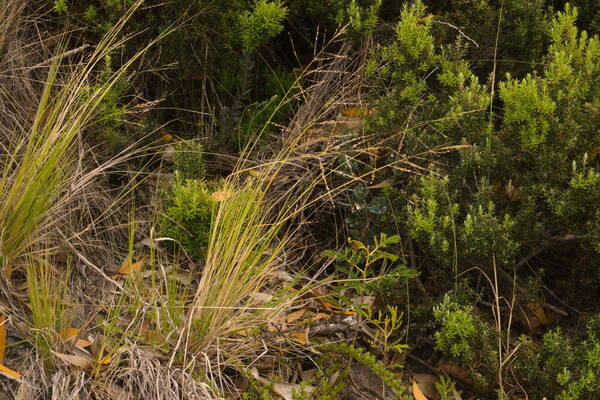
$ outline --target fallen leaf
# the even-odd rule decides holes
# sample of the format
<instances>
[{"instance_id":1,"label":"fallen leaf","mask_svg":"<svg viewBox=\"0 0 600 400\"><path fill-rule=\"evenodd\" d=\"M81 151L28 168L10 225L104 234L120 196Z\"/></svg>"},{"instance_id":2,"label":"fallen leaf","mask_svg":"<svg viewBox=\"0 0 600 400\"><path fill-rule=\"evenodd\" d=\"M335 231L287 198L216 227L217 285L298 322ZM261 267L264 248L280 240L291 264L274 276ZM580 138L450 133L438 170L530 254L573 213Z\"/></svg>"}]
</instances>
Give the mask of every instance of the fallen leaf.
<instances>
[{"instance_id":1,"label":"fallen leaf","mask_svg":"<svg viewBox=\"0 0 600 400\"><path fill-rule=\"evenodd\" d=\"M538 320L541 325L546 325L549 323L549 319L542 304L538 303L535 303L531 305L532 312Z\"/></svg>"},{"instance_id":2,"label":"fallen leaf","mask_svg":"<svg viewBox=\"0 0 600 400\"><path fill-rule=\"evenodd\" d=\"M80 331L79 329L70 327L72 328L66 328L61 334L62 338L67 342L71 343L78 347L83 348L89 347L93 342L76 337L79 335Z\"/></svg>"},{"instance_id":3,"label":"fallen leaf","mask_svg":"<svg viewBox=\"0 0 600 400\"><path fill-rule=\"evenodd\" d=\"M277 279L288 282L293 281L293 277L288 273L284 271L277 271L272 273L272 275Z\"/></svg>"},{"instance_id":4,"label":"fallen leaf","mask_svg":"<svg viewBox=\"0 0 600 400\"><path fill-rule=\"evenodd\" d=\"M273 298L273 296L269 294L258 292L254 293L249 296L256 302L259 303L266 303L270 302Z\"/></svg>"},{"instance_id":5,"label":"fallen leaf","mask_svg":"<svg viewBox=\"0 0 600 400\"><path fill-rule=\"evenodd\" d=\"M4 275L7 280L10 280L12 276L13 270L13 269L12 265L8 264L10 265L6 265L4 271Z\"/></svg>"},{"instance_id":6,"label":"fallen leaf","mask_svg":"<svg viewBox=\"0 0 600 400\"><path fill-rule=\"evenodd\" d=\"M317 313L310 319L313 321L317 321L322 319L329 318L330 316L329 314L325 313Z\"/></svg>"},{"instance_id":7,"label":"fallen leaf","mask_svg":"<svg viewBox=\"0 0 600 400\"><path fill-rule=\"evenodd\" d=\"M22 376L21 374L4 366L0 364L0 374L10 379L17 380L21 378Z\"/></svg>"},{"instance_id":8,"label":"fallen leaf","mask_svg":"<svg viewBox=\"0 0 600 400\"><path fill-rule=\"evenodd\" d=\"M520 201L522 197L519 189L514 186L511 179L506 183L505 188L505 193L508 198L512 201L517 202L515 201Z\"/></svg>"},{"instance_id":9,"label":"fallen leaf","mask_svg":"<svg viewBox=\"0 0 600 400\"><path fill-rule=\"evenodd\" d=\"M354 307L362 307L366 306L368 307L373 306L373 305L375 301L375 296L360 296L352 299L352 303Z\"/></svg>"},{"instance_id":10,"label":"fallen leaf","mask_svg":"<svg viewBox=\"0 0 600 400\"><path fill-rule=\"evenodd\" d=\"M275 382L269 380L260 376L256 368L252 368L250 371L251 375L257 380L263 384L271 386L273 392L280 396L286 400L293 400L294 396L294 393L300 393L304 390L304 393L308 394L312 393L315 389L315 387L310 385L303 385Z\"/></svg>"},{"instance_id":11,"label":"fallen leaf","mask_svg":"<svg viewBox=\"0 0 600 400\"><path fill-rule=\"evenodd\" d=\"M416 381L413 378L412 389L413 395L415 400L428 400L426 396L423 394Z\"/></svg>"},{"instance_id":12,"label":"fallen leaf","mask_svg":"<svg viewBox=\"0 0 600 400\"><path fill-rule=\"evenodd\" d=\"M228 199L232 196L232 192L230 191L216 191L218 192L213 192L210 196L212 199L218 202L220 202L224 201Z\"/></svg>"},{"instance_id":13,"label":"fallen leaf","mask_svg":"<svg viewBox=\"0 0 600 400\"><path fill-rule=\"evenodd\" d=\"M309 343L307 336L305 332L292 332L290 335L295 341L303 345L305 345Z\"/></svg>"},{"instance_id":14,"label":"fallen leaf","mask_svg":"<svg viewBox=\"0 0 600 400\"><path fill-rule=\"evenodd\" d=\"M393 179L386 179L381 182L377 184L370 186L367 187L370 189L374 189L387 187L392 186L393 182Z\"/></svg>"},{"instance_id":15,"label":"fallen leaf","mask_svg":"<svg viewBox=\"0 0 600 400\"><path fill-rule=\"evenodd\" d=\"M259 170L255 169L251 169L247 171L251 176L256 177L260 175L262 173Z\"/></svg>"},{"instance_id":16,"label":"fallen leaf","mask_svg":"<svg viewBox=\"0 0 600 400\"><path fill-rule=\"evenodd\" d=\"M365 114L365 110L361 108L357 108L353 107L354 108L349 108L341 109L340 112L343 116L352 118L356 118L360 117Z\"/></svg>"},{"instance_id":17,"label":"fallen leaf","mask_svg":"<svg viewBox=\"0 0 600 400\"><path fill-rule=\"evenodd\" d=\"M439 394L436 388L436 386L440 381L438 377L434 375L428 374L413 374L414 380L417 384L422 393L427 397L433 399L439 399Z\"/></svg>"},{"instance_id":18,"label":"fallen leaf","mask_svg":"<svg viewBox=\"0 0 600 400\"><path fill-rule=\"evenodd\" d=\"M98 362L98 364L105 365L107 365L111 363L113 358L112 355L109 354L101 358Z\"/></svg>"},{"instance_id":19,"label":"fallen leaf","mask_svg":"<svg viewBox=\"0 0 600 400\"><path fill-rule=\"evenodd\" d=\"M71 365L80 369L85 370L91 369L94 361L92 357L81 354L77 355L71 355L52 351L53 354L58 358Z\"/></svg>"},{"instance_id":20,"label":"fallen leaf","mask_svg":"<svg viewBox=\"0 0 600 400\"><path fill-rule=\"evenodd\" d=\"M143 264L145 260L143 256L141 259L134 263L132 263L132 260L129 256L123 263L121 267L117 272L121 274L126 275L139 272L141 271Z\"/></svg>"},{"instance_id":21,"label":"fallen leaf","mask_svg":"<svg viewBox=\"0 0 600 400\"><path fill-rule=\"evenodd\" d=\"M5 359L7 334L6 325L7 320L6 315L2 314L0 314L0 364L3 364Z\"/></svg>"},{"instance_id":22,"label":"fallen leaf","mask_svg":"<svg viewBox=\"0 0 600 400\"><path fill-rule=\"evenodd\" d=\"M311 393L315 390L315 386L305 385L302 386L298 384L280 383L273 383L273 392L282 397L286 400L294 400L294 393L302 393L303 390L307 394Z\"/></svg>"},{"instance_id":23,"label":"fallen leaf","mask_svg":"<svg viewBox=\"0 0 600 400\"><path fill-rule=\"evenodd\" d=\"M290 313L286 315L286 322L289 323L296 321L304 315L306 311L306 309L300 309L300 310Z\"/></svg>"}]
</instances>

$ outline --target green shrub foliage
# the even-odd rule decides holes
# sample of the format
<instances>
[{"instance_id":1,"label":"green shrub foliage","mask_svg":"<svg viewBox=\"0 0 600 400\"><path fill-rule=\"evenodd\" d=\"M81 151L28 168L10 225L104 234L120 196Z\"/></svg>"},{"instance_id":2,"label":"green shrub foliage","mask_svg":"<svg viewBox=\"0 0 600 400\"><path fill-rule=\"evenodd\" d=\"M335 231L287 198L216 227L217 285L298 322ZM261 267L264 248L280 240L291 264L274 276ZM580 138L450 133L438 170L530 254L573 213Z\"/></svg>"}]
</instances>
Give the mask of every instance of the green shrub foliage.
<instances>
[{"instance_id":1,"label":"green shrub foliage","mask_svg":"<svg viewBox=\"0 0 600 400\"><path fill-rule=\"evenodd\" d=\"M176 244L182 247L190 258L195 259L204 256L207 248L211 230L211 225L215 202L210 196L211 192L204 181L195 179L185 179L176 171L174 184L167 195L166 203L159 221L160 235L173 239Z\"/></svg>"}]
</instances>

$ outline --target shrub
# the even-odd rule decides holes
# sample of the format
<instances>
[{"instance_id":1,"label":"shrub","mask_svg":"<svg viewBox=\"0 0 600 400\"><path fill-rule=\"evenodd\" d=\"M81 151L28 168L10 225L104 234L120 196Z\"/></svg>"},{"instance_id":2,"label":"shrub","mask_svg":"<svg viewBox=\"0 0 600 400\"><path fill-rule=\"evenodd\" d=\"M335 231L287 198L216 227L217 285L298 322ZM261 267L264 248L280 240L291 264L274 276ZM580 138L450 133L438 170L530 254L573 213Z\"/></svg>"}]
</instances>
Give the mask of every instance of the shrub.
<instances>
[{"instance_id":1,"label":"shrub","mask_svg":"<svg viewBox=\"0 0 600 400\"><path fill-rule=\"evenodd\" d=\"M209 189L203 180L185 179L176 171L174 182L169 192L163 212L159 220L159 224L161 235L171 238L184 249L187 255L194 260L205 255L209 239L215 201L211 198Z\"/></svg>"},{"instance_id":2,"label":"shrub","mask_svg":"<svg viewBox=\"0 0 600 400\"><path fill-rule=\"evenodd\" d=\"M178 171L182 179L202 179L205 177L204 154L204 148L201 143L196 140L188 140L176 144L173 160L174 166L174 170Z\"/></svg>"},{"instance_id":3,"label":"shrub","mask_svg":"<svg viewBox=\"0 0 600 400\"><path fill-rule=\"evenodd\" d=\"M283 6L280 0L273 1L265 0L257 0L252 11L242 11L238 18L238 23L242 45L245 52L250 53L267 43L268 40L277 35L283 30L283 22L287 13L287 8Z\"/></svg>"}]
</instances>

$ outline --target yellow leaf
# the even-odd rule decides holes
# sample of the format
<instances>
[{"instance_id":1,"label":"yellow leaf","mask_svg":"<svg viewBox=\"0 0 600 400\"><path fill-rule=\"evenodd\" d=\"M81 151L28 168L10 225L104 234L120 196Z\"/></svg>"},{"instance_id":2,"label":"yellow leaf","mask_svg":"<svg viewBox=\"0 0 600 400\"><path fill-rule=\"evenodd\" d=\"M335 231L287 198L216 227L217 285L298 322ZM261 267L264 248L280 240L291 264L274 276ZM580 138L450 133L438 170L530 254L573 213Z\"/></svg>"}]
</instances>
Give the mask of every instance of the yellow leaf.
<instances>
[{"instance_id":1,"label":"yellow leaf","mask_svg":"<svg viewBox=\"0 0 600 400\"><path fill-rule=\"evenodd\" d=\"M2 314L0 314L0 364L4 364L4 357L6 354L6 315Z\"/></svg>"},{"instance_id":2,"label":"yellow leaf","mask_svg":"<svg viewBox=\"0 0 600 400\"><path fill-rule=\"evenodd\" d=\"M12 379L16 380L20 379L22 375L21 374L6 367L5 366L0 364L0 374L10 379Z\"/></svg>"},{"instance_id":3,"label":"yellow leaf","mask_svg":"<svg viewBox=\"0 0 600 400\"><path fill-rule=\"evenodd\" d=\"M251 169L247 171L251 176L256 177L260 175L262 173L259 170L255 169Z\"/></svg>"},{"instance_id":4,"label":"yellow leaf","mask_svg":"<svg viewBox=\"0 0 600 400\"><path fill-rule=\"evenodd\" d=\"M292 332L290 336L297 342L304 345L308 344L308 340L307 336L305 332Z\"/></svg>"},{"instance_id":5,"label":"yellow leaf","mask_svg":"<svg viewBox=\"0 0 600 400\"><path fill-rule=\"evenodd\" d=\"M297 320L303 316L305 314L306 310L307 309L303 309L287 314L286 319L287 323L290 323Z\"/></svg>"},{"instance_id":6,"label":"yellow leaf","mask_svg":"<svg viewBox=\"0 0 600 400\"><path fill-rule=\"evenodd\" d=\"M220 202L224 201L228 199L232 196L232 193L229 191L218 191L211 194L211 198L216 201Z\"/></svg>"},{"instance_id":7,"label":"yellow leaf","mask_svg":"<svg viewBox=\"0 0 600 400\"><path fill-rule=\"evenodd\" d=\"M364 109L360 108L347 108L345 109L340 110L340 113L344 116L352 118L357 118L365 114Z\"/></svg>"},{"instance_id":8,"label":"yellow leaf","mask_svg":"<svg viewBox=\"0 0 600 400\"><path fill-rule=\"evenodd\" d=\"M161 136L161 138L156 141L158 142L165 142L167 143L173 141L173 136L169 134L168 134Z\"/></svg>"},{"instance_id":9,"label":"yellow leaf","mask_svg":"<svg viewBox=\"0 0 600 400\"><path fill-rule=\"evenodd\" d=\"M140 272L142 268L144 261L144 257L141 258L141 259L134 263L130 262L132 261L130 257L128 257L123 263L121 267L118 271L118 273L125 275Z\"/></svg>"},{"instance_id":10,"label":"yellow leaf","mask_svg":"<svg viewBox=\"0 0 600 400\"><path fill-rule=\"evenodd\" d=\"M98 361L98 364L105 365L107 365L111 363L113 358L112 355L109 354L102 358Z\"/></svg>"},{"instance_id":11,"label":"yellow leaf","mask_svg":"<svg viewBox=\"0 0 600 400\"><path fill-rule=\"evenodd\" d=\"M349 237L348 240L348 242L352 249L357 250L361 249L366 251L367 249L365 245L361 242L357 240L355 240Z\"/></svg>"},{"instance_id":12,"label":"yellow leaf","mask_svg":"<svg viewBox=\"0 0 600 400\"><path fill-rule=\"evenodd\" d=\"M423 394L416 381L413 379L412 389L413 395L415 400L428 400L426 396Z\"/></svg>"}]
</instances>

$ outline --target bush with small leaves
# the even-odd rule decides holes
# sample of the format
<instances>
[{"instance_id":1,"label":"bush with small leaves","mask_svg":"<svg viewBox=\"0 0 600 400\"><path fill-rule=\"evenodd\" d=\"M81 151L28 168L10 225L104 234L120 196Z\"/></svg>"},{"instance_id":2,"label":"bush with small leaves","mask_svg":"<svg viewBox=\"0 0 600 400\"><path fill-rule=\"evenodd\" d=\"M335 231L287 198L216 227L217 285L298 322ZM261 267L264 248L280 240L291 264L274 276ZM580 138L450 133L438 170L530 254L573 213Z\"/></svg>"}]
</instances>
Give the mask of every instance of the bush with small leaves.
<instances>
[{"instance_id":1,"label":"bush with small leaves","mask_svg":"<svg viewBox=\"0 0 600 400\"><path fill-rule=\"evenodd\" d=\"M197 259L205 254L208 245L211 229L211 224L216 202L212 198L206 183L201 180L185 179L176 171L174 182L167 196L164 208L159 221L160 235L173 239L175 243L182 247L186 254L193 259Z\"/></svg>"}]
</instances>

